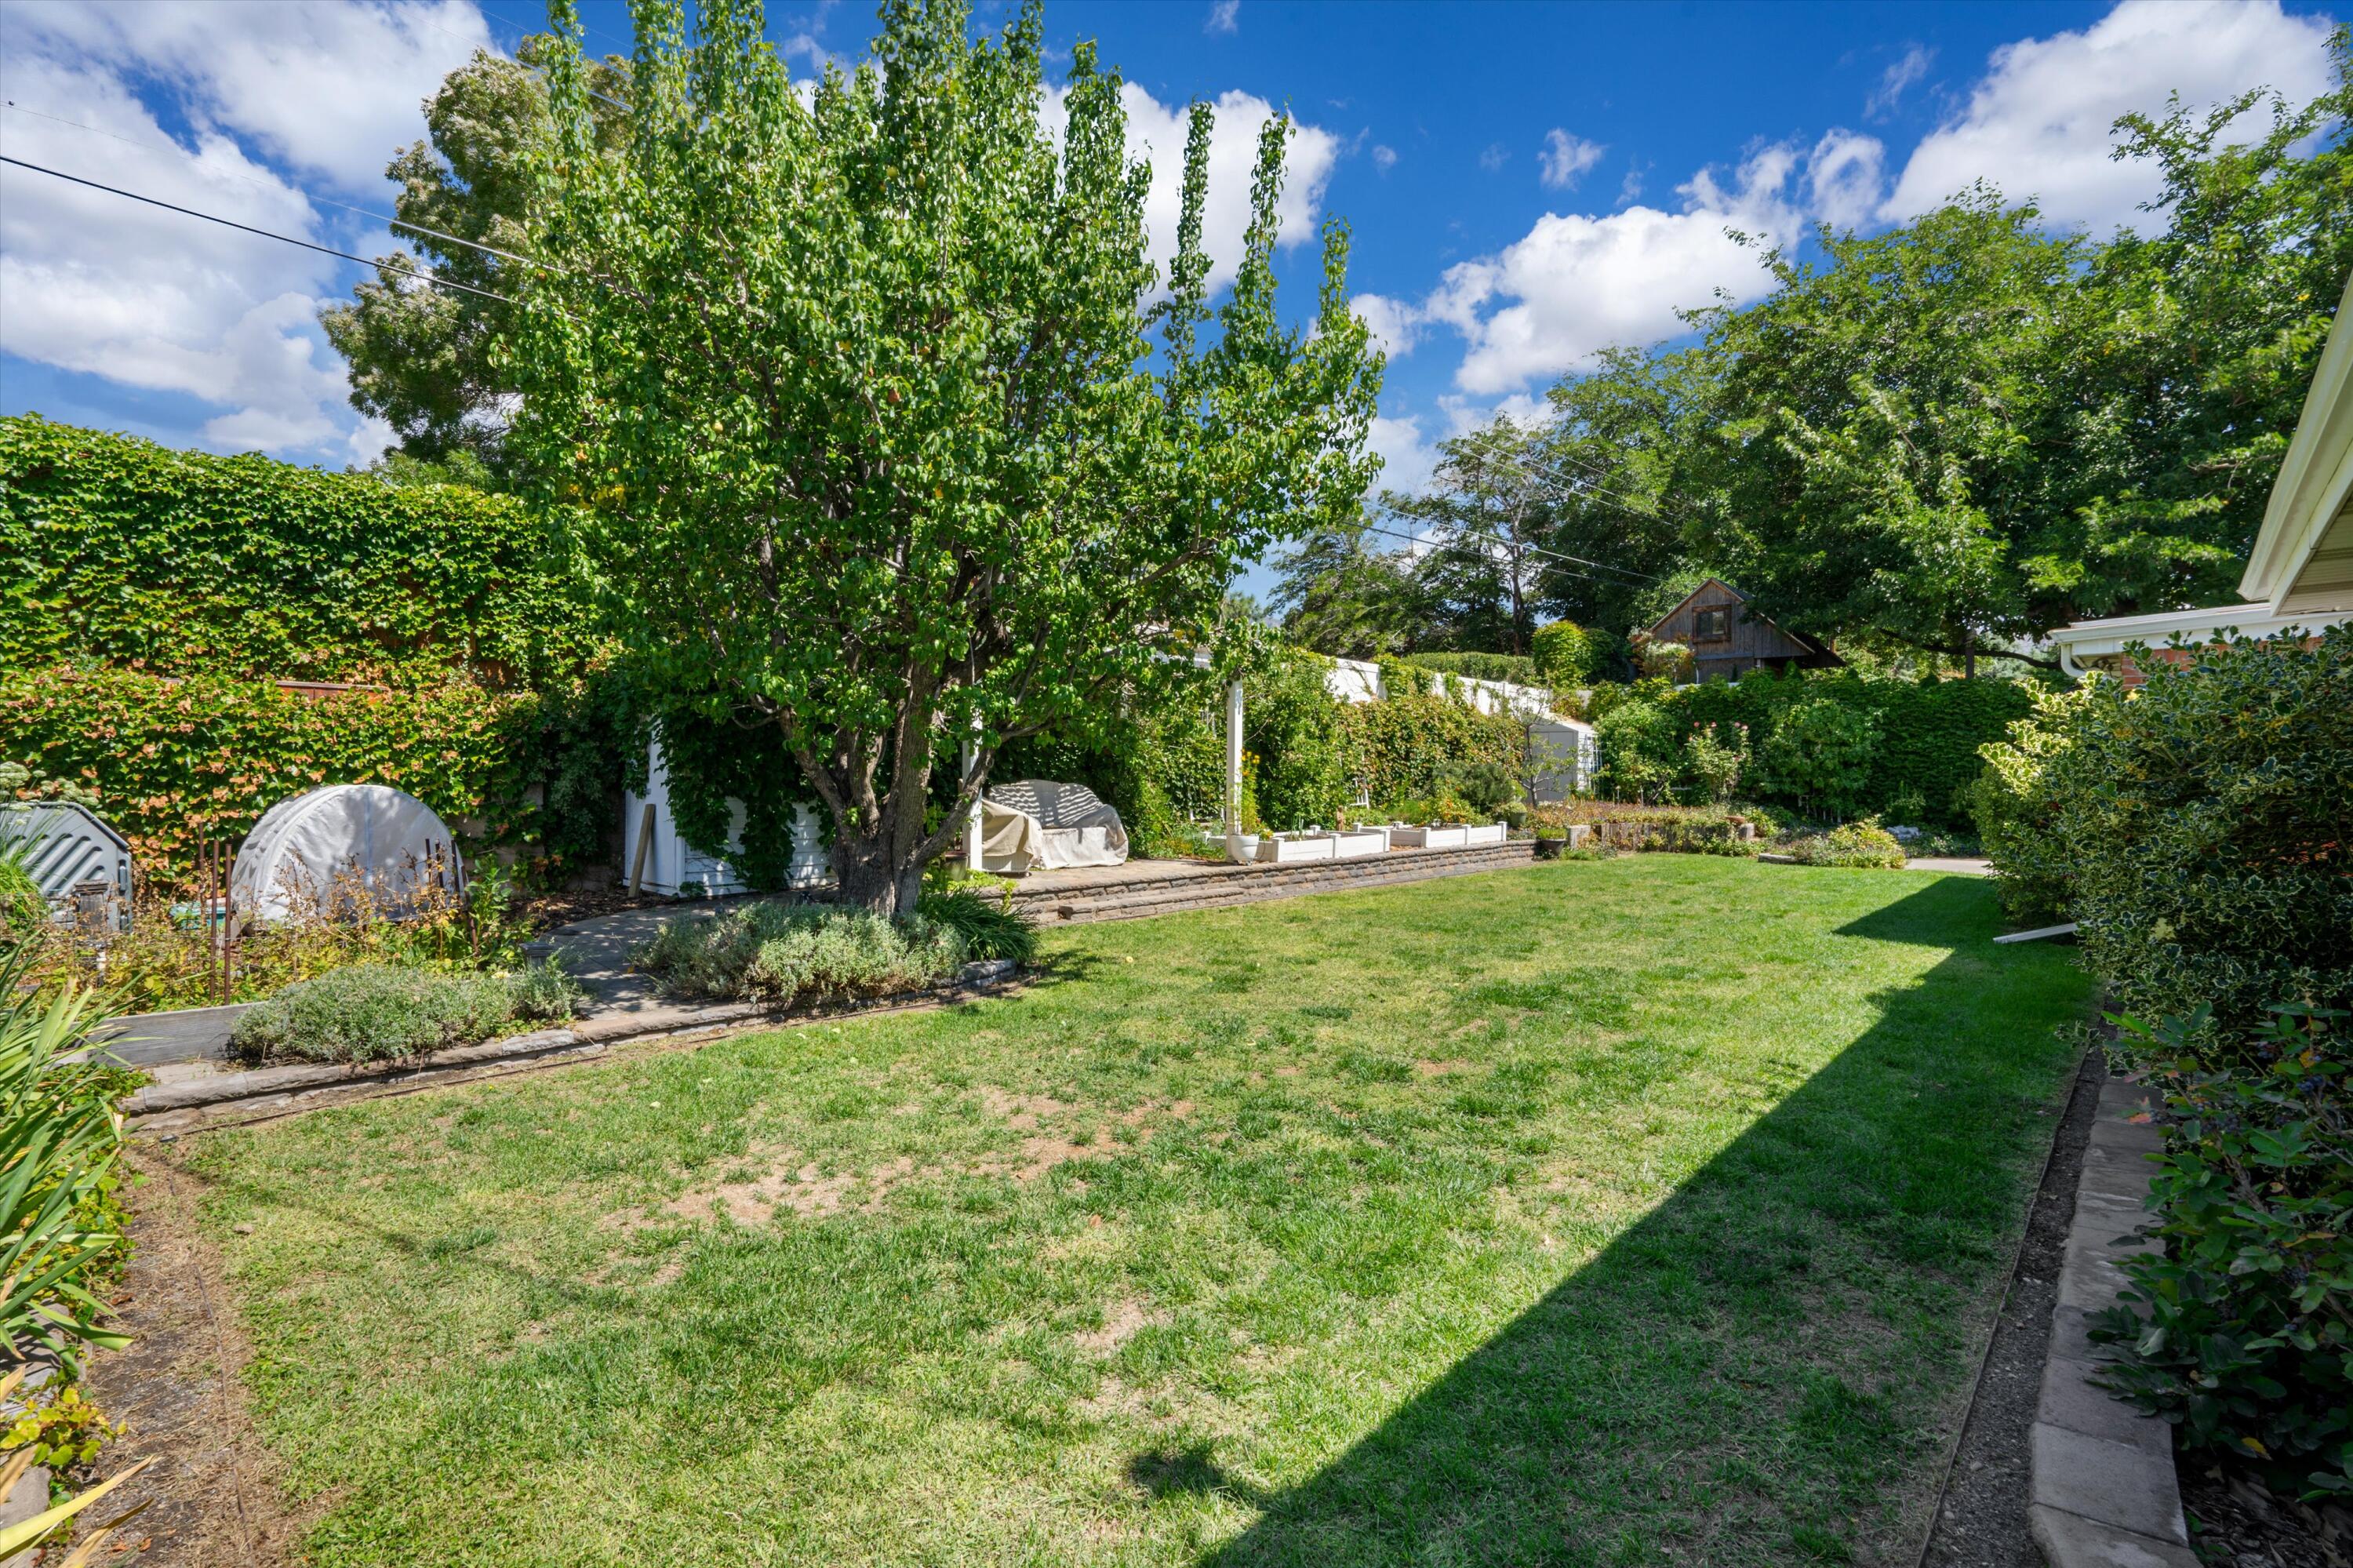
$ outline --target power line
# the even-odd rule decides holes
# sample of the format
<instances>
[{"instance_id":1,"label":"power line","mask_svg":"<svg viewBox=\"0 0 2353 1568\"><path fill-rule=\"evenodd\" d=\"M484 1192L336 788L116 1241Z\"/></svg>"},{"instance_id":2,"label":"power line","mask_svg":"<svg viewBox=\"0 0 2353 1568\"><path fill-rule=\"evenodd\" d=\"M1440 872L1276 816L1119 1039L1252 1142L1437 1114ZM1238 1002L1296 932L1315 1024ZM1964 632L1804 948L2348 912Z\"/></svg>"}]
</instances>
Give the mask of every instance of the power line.
<instances>
[{"instance_id":1,"label":"power line","mask_svg":"<svg viewBox=\"0 0 2353 1568\"><path fill-rule=\"evenodd\" d=\"M1582 558L1565 556L1535 546L1524 545L1515 546L1495 535L1474 533L1467 530L1456 530L1460 536L1477 539L1508 549L1516 548L1524 552L1586 566L1599 567L1606 570L1627 571L1625 568L1610 567L1602 563L1583 562ZM1430 541L1411 533L1367 523L1361 525L1362 531L1377 534L1415 545L1431 546ZM1588 571L1572 571L1570 575L1581 576L1606 585L1624 587L1608 578L1599 577ZM1628 573L1647 581L1662 580L1644 574Z\"/></svg>"},{"instance_id":2,"label":"power line","mask_svg":"<svg viewBox=\"0 0 2353 1568\"><path fill-rule=\"evenodd\" d=\"M298 238L264 229L0 154L0 164L13 165L262 238L272 239L366 266L385 267L386 263ZM427 271L397 269L398 273L439 287L456 290L520 307L522 302L504 294L441 278Z\"/></svg>"},{"instance_id":3,"label":"power line","mask_svg":"<svg viewBox=\"0 0 2353 1568\"><path fill-rule=\"evenodd\" d=\"M390 215L330 198L282 184L278 185L230 170L216 171L268 191L290 190L307 201L327 206L522 265L536 266L563 275L572 275L560 266L449 234ZM189 150L174 143L132 137L42 111L8 100L5 108L132 145L188 156Z\"/></svg>"}]
</instances>

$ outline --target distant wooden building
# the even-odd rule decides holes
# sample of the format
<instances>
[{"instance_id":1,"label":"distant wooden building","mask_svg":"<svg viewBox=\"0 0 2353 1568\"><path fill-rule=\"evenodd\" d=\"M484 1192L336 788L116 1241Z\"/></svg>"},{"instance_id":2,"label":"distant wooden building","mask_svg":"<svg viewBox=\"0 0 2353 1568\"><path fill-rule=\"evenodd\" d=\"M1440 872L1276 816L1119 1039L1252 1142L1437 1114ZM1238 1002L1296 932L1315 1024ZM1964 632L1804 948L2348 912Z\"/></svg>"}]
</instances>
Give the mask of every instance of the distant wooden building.
<instances>
[{"instance_id":1,"label":"distant wooden building","mask_svg":"<svg viewBox=\"0 0 2353 1568\"><path fill-rule=\"evenodd\" d=\"M1716 676L1731 679L1757 667L1779 668L1793 662L1800 668L1829 668L1843 663L1833 651L1804 635L1789 632L1749 609L1746 597L1719 579L1710 578L1647 630L1651 641L1682 643L1693 651L1695 678L1703 682Z\"/></svg>"}]
</instances>

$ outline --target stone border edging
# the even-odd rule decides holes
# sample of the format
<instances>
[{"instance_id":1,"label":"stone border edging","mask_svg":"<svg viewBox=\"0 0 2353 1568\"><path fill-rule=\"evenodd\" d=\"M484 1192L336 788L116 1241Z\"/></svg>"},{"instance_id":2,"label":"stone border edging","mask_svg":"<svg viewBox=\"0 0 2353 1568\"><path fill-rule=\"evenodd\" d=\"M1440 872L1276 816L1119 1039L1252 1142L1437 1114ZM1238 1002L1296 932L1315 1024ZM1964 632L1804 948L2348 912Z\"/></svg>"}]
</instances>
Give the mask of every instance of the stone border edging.
<instances>
[{"instance_id":1,"label":"stone border edging","mask_svg":"<svg viewBox=\"0 0 2353 1568\"><path fill-rule=\"evenodd\" d=\"M2152 1091L2126 1079L2112 1079L2103 1086L2084 1157L2065 1249L2035 1423L2031 1427L2029 1515L2032 1536L2052 1568L2200 1568L2189 1548L2168 1424L2132 1407L2092 1382L2105 1353L2087 1338L2090 1318L2116 1302L2126 1279L2119 1266L2127 1257L2159 1251L2161 1243L2137 1235L2151 1180L2146 1158L2163 1147L2159 1127L2129 1119L2154 1107Z\"/></svg>"},{"instance_id":2,"label":"stone border edging","mask_svg":"<svg viewBox=\"0 0 2353 1568\"><path fill-rule=\"evenodd\" d=\"M899 1008L911 1003L962 1000L991 993L1014 976L1019 966L1010 959L967 963L948 984L844 1007L778 1008L762 1002L730 1002L676 1012L649 1022L623 1014L587 1019L575 1027L538 1031L406 1058L363 1064L326 1064L263 1068L140 1088L121 1103L121 1110L136 1127L190 1111L206 1113L205 1118L233 1109L274 1107L341 1087L359 1090L431 1078L455 1080L486 1067L539 1065L602 1055L611 1044L641 1035L676 1034L735 1023L811 1021Z\"/></svg>"}]
</instances>

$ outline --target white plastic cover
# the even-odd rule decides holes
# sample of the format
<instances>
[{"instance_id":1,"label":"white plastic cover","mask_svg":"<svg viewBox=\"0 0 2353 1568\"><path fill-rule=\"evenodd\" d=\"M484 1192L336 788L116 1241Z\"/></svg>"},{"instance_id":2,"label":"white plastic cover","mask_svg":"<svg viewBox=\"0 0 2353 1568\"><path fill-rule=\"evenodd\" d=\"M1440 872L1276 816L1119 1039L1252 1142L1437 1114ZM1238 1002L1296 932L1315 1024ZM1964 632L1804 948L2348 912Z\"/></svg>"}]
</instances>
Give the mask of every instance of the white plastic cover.
<instances>
[{"instance_id":1,"label":"white plastic cover","mask_svg":"<svg viewBox=\"0 0 2353 1568\"><path fill-rule=\"evenodd\" d=\"M462 863L454 851L450 830L427 805L403 791L383 785L327 786L280 802L266 812L239 849L231 875L231 902L237 910L269 923L312 911L330 916L349 915L363 891L375 911L398 918L414 913L421 892L434 884L453 894L463 890Z\"/></svg>"},{"instance_id":2,"label":"white plastic cover","mask_svg":"<svg viewBox=\"0 0 2353 1568\"><path fill-rule=\"evenodd\" d=\"M1128 838L1116 811L1083 785L1023 779L989 789L983 800L981 865L984 871L1001 874L1070 867L1119 865L1128 859Z\"/></svg>"}]
</instances>

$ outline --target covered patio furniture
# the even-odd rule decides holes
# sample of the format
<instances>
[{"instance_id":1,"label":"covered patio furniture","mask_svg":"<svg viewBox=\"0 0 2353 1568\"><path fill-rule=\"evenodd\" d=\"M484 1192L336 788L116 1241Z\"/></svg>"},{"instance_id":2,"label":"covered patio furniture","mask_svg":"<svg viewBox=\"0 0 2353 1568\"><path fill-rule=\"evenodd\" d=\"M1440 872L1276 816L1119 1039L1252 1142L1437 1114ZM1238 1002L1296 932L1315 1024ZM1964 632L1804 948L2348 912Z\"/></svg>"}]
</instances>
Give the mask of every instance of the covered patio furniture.
<instances>
[{"instance_id":1,"label":"covered patio furniture","mask_svg":"<svg viewBox=\"0 0 2353 1568\"><path fill-rule=\"evenodd\" d=\"M982 803L980 864L982 871L999 874L1124 863L1128 857L1128 838L1117 812L1084 785L1027 779L990 788Z\"/></svg>"}]
</instances>

